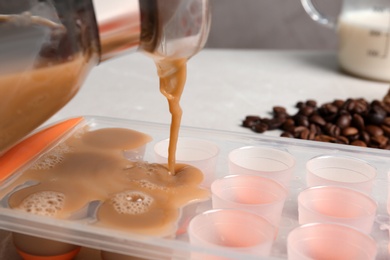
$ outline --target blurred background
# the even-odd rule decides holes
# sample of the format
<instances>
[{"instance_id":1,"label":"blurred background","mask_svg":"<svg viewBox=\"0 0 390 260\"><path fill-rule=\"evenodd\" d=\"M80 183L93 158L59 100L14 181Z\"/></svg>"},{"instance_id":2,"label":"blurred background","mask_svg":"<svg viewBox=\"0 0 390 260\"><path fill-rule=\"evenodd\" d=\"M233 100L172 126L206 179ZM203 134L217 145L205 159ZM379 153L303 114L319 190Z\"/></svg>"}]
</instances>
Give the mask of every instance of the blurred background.
<instances>
[{"instance_id":1,"label":"blurred background","mask_svg":"<svg viewBox=\"0 0 390 260\"><path fill-rule=\"evenodd\" d=\"M212 5L212 24L209 38L206 47L213 48L278 49L283 49L335 50L337 46L337 40L335 31L324 27L316 23L307 15L302 6L300 0L210 0ZM341 5L341 0L313 0L314 5L324 13L335 16L339 12Z\"/></svg>"}]
</instances>

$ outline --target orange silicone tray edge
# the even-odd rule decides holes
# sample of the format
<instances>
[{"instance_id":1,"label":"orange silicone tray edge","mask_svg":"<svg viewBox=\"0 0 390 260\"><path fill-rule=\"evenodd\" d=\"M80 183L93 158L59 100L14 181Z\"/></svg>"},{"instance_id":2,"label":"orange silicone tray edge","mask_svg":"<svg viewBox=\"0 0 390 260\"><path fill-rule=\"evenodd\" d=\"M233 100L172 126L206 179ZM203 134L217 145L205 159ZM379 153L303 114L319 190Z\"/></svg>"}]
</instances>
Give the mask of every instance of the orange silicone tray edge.
<instances>
[{"instance_id":1,"label":"orange silicone tray edge","mask_svg":"<svg viewBox=\"0 0 390 260\"><path fill-rule=\"evenodd\" d=\"M0 183L6 179L27 162L36 155L70 130L80 123L84 118L82 117L78 117L76 118L72 118L49 127L27 138L12 148L0 157Z\"/></svg>"}]
</instances>

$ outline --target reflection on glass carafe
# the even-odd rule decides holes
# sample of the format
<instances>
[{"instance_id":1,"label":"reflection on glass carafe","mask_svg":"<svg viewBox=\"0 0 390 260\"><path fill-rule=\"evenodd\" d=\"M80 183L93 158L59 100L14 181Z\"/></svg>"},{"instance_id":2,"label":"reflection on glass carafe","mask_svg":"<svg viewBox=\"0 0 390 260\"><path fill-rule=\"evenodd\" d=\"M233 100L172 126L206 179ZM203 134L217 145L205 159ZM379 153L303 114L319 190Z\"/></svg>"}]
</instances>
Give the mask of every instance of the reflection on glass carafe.
<instances>
[{"instance_id":1,"label":"reflection on glass carafe","mask_svg":"<svg viewBox=\"0 0 390 260\"><path fill-rule=\"evenodd\" d=\"M328 27L336 29L339 40L339 46L338 57L341 68L351 74L370 79L382 81L390 81L390 1L386 0L344 0L341 11L338 17L328 17L315 8L311 0L301 0L303 7L313 20Z\"/></svg>"},{"instance_id":2,"label":"reflection on glass carafe","mask_svg":"<svg viewBox=\"0 0 390 260\"><path fill-rule=\"evenodd\" d=\"M0 0L0 147L0 155L10 148L63 107L77 92L91 69L99 63L132 50L141 50L156 56L182 58L188 58L194 55L204 46L209 30L209 0L203 0L91 0Z\"/></svg>"}]
</instances>

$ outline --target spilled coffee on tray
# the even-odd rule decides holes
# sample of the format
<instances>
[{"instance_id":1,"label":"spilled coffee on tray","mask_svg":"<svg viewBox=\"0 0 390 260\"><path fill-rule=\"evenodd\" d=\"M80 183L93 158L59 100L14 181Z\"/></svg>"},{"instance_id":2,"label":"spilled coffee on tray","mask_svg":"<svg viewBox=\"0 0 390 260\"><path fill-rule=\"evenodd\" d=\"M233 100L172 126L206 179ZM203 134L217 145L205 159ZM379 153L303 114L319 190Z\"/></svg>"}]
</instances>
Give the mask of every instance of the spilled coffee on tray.
<instances>
[{"instance_id":1,"label":"spilled coffee on tray","mask_svg":"<svg viewBox=\"0 0 390 260\"><path fill-rule=\"evenodd\" d=\"M175 175L169 174L167 166L133 159L125 157L137 153L152 139L147 135L133 130L118 128L105 128L96 130L81 129L50 151L39 158L31 167L26 170L8 187L1 191L0 196L3 197L17 187L8 200L10 207L39 215L56 217L62 219L71 218L96 217L95 225L144 234L163 236L174 234L177 221L180 216L180 208L192 202L207 199L209 195L208 191L198 187L204 177L201 171L191 166L182 164L175 164ZM87 216L87 206L94 201L100 202L93 216ZM26 185L26 182L33 183L33 185Z\"/></svg>"}]
</instances>

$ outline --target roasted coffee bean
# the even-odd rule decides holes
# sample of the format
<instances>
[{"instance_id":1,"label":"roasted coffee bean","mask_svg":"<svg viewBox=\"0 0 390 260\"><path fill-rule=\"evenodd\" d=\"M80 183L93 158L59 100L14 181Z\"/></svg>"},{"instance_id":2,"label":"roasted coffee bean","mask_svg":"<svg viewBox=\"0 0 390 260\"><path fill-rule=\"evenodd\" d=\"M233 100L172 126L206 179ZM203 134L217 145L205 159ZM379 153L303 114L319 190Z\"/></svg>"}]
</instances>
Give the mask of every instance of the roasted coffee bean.
<instances>
[{"instance_id":1,"label":"roasted coffee bean","mask_svg":"<svg viewBox=\"0 0 390 260\"><path fill-rule=\"evenodd\" d=\"M313 114L315 110L315 107L313 107L308 105L306 106L305 106L300 109L299 108L298 114L302 115L307 117Z\"/></svg>"},{"instance_id":2,"label":"roasted coffee bean","mask_svg":"<svg viewBox=\"0 0 390 260\"><path fill-rule=\"evenodd\" d=\"M310 130L310 133L308 137L309 140L315 140L316 134L315 132L311 132Z\"/></svg>"},{"instance_id":3,"label":"roasted coffee bean","mask_svg":"<svg viewBox=\"0 0 390 260\"><path fill-rule=\"evenodd\" d=\"M290 126L288 125L293 125L294 127L295 123L294 119L290 118L289 118L287 119L286 119L282 126L283 127L285 125Z\"/></svg>"},{"instance_id":4,"label":"roasted coffee bean","mask_svg":"<svg viewBox=\"0 0 390 260\"><path fill-rule=\"evenodd\" d=\"M390 117L386 117L383 121L382 124L383 124L390 127Z\"/></svg>"},{"instance_id":5,"label":"roasted coffee bean","mask_svg":"<svg viewBox=\"0 0 390 260\"><path fill-rule=\"evenodd\" d=\"M344 144L348 144L350 143L349 139L343 136L337 136L336 138L339 143Z\"/></svg>"},{"instance_id":6,"label":"roasted coffee bean","mask_svg":"<svg viewBox=\"0 0 390 260\"><path fill-rule=\"evenodd\" d=\"M332 103L332 105L333 105L339 109L344 105L344 100L337 99L336 101L335 99Z\"/></svg>"},{"instance_id":7,"label":"roasted coffee bean","mask_svg":"<svg viewBox=\"0 0 390 260\"><path fill-rule=\"evenodd\" d=\"M351 112L353 113L364 114L366 113L368 109L368 105L366 101L362 99L357 99L359 100L355 100L354 105L354 107Z\"/></svg>"},{"instance_id":8,"label":"roasted coffee bean","mask_svg":"<svg viewBox=\"0 0 390 260\"><path fill-rule=\"evenodd\" d=\"M285 120L284 120L280 118L275 118L271 119L263 119L260 121L268 126L267 130L274 130L280 128L282 124L283 124Z\"/></svg>"},{"instance_id":9,"label":"roasted coffee bean","mask_svg":"<svg viewBox=\"0 0 390 260\"><path fill-rule=\"evenodd\" d=\"M299 114L297 114L294 118L295 124L299 126L303 126L308 127L309 125L309 120L307 116Z\"/></svg>"},{"instance_id":10,"label":"roasted coffee bean","mask_svg":"<svg viewBox=\"0 0 390 260\"><path fill-rule=\"evenodd\" d=\"M357 134L348 136L345 137L348 138L349 141L352 142L356 140L360 140L360 135L358 132Z\"/></svg>"},{"instance_id":11,"label":"roasted coffee bean","mask_svg":"<svg viewBox=\"0 0 390 260\"><path fill-rule=\"evenodd\" d=\"M274 114L274 118L276 118L280 120L283 120L283 122L289 118L290 116L287 114L282 114L284 113L280 114Z\"/></svg>"},{"instance_id":12,"label":"roasted coffee bean","mask_svg":"<svg viewBox=\"0 0 390 260\"><path fill-rule=\"evenodd\" d=\"M294 125L287 125L283 127L282 130L286 131L284 132L290 132L288 133L294 134L294 131L296 126Z\"/></svg>"},{"instance_id":13,"label":"roasted coffee bean","mask_svg":"<svg viewBox=\"0 0 390 260\"><path fill-rule=\"evenodd\" d=\"M310 132L316 134L319 132L321 132L319 127L314 124L310 124L309 127Z\"/></svg>"},{"instance_id":14,"label":"roasted coffee bean","mask_svg":"<svg viewBox=\"0 0 390 260\"><path fill-rule=\"evenodd\" d=\"M371 139L370 143L374 145L374 146L378 146L380 148L384 148L387 144L389 139L386 137L382 135L380 136L373 136Z\"/></svg>"},{"instance_id":15,"label":"roasted coffee bean","mask_svg":"<svg viewBox=\"0 0 390 260\"><path fill-rule=\"evenodd\" d=\"M276 114L287 114L286 108L285 108L281 106L274 106L273 109L273 113Z\"/></svg>"},{"instance_id":16,"label":"roasted coffee bean","mask_svg":"<svg viewBox=\"0 0 390 260\"><path fill-rule=\"evenodd\" d=\"M336 137L334 136L339 136L341 131L339 127L331 123L326 123L326 125L324 127L325 133L331 136Z\"/></svg>"},{"instance_id":17,"label":"roasted coffee bean","mask_svg":"<svg viewBox=\"0 0 390 260\"><path fill-rule=\"evenodd\" d=\"M338 137L339 135L340 137L341 130L338 126L334 125L329 129L331 131L328 133L332 136Z\"/></svg>"},{"instance_id":18,"label":"roasted coffee bean","mask_svg":"<svg viewBox=\"0 0 390 260\"><path fill-rule=\"evenodd\" d=\"M300 109L305 106L305 103L300 101L296 103L295 107L299 109Z\"/></svg>"},{"instance_id":19,"label":"roasted coffee bean","mask_svg":"<svg viewBox=\"0 0 390 260\"><path fill-rule=\"evenodd\" d=\"M390 137L390 127L386 125L382 125L381 127L383 131L385 136Z\"/></svg>"},{"instance_id":20,"label":"roasted coffee bean","mask_svg":"<svg viewBox=\"0 0 390 260\"><path fill-rule=\"evenodd\" d=\"M356 101L352 99L347 99L342 108L340 108L349 112L352 112L353 111L355 107Z\"/></svg>"},{"instance_id":21,"label":"roasted coffee bean","mask_svg":"<svg viewBox=\"0 0 390 260\"><path fill-rule=\"evenodd\" d=\"M360 140L364 141L367 145L369 143L371 138L369 134L365 131L361 131L360 134Z\"/></svg>"},{"instance_id":22,"label":"roasted coffee bean","mask_svg":"<svg viewBox=\"0 0 390 260\"><path fill-rule=\"evenodd\" d=\"M371 136L379 136L384 134L384 132L382 128L378 126L374 125L367 125L365 129L366 132Z\"/></svg>"},{"instance_id":23,"label":"roasted coffee bean","mask_svg":"<svg viewBox=\"0 0 390 260\"><path fill-rule=\"evenodd\" d=\"M319 115L317 114L313 114L315 115L310 116L309 121L311 123L313 123L320 126L324 126L326 123L325 119Z\"/></svg>"},{"instance_id":24,"label":"roasted coffee bean","mask_svg":"<svg viewBox=\"0 0 390 260\"><path fill-rule=\"evenodd\" d=\"M339 110L337 107L330 103L327 103L323 105L318 109L318 112L324 119L328 121L332 121L337 115Z\"/></svg>"},{"instance_id":25,"label":"roasted coffee bean","mask_svg":"<svg viewBox=\"0 0 390 260\"><path fill-rule=\"evenodd\" d=\"M273 110L273 117L276 118L280 119L281 120L285 120L289 118L290 117L287 112L285 108L283 107L274 107Z\"/></svg>"},{"instance_id":26,"label":"roasted coffee bean","mask_svg":"<svg viewBox=\"0 0 390 260\"><path fill-rule=\"evenodd\" d=\"M317 135L315 138L316 141L325 142L327 142L336 143L337 139L334 137L333 137L326 135Z\"/></svg>"},{"instance_id":27,"label":"roasted coffee bean","mask_svg":"<svg viewBox=\"0 0 390 260\"><path fill-rule=\"evenodd\" d=\"M299 133L299 135L302 131L307 130L309 129L305 126L298 126L294 128L294 133Z\"/></svg>"},{"instance_id":28,"label":"roasted coffee bean","mask_svg":"<svg viewBox=\"0 0 390 260\"><path fill-rule=\"evenodd\" d=\"M242 122L242 126L251 128L253 126L259 123L261 119L259 116L251 115L247 116L246 116L245 120Z\"/></svg>"},{"instance_id":29,"label":"roasted coffee bean","mask_svg":"<svg viewBox=\"0 0 390 260\"><path fill-rule=\"evenodd\" d=\"M259 133L263 133L268 130L268 125L262 122L260 122L260 123L253 126L251 128L254 132Z\"/></svg>"},{"instance_id":30,"label":"roasted coffee bean","mask_svg":"<svg viewBox=\"0 0 390 260\"><path fill-rule=\"evenodd\" d=\"M283 124L282 123L281 129L288 132L293 132L293 130L295 127L295 121L293 119L289 118L288 119L287 118Z\"/></svg>"},{"instance_id":31,"label":"roasted coffee bean","mask_svg":"<svg viewBox=\"0 0 390 260\"><path fill-rule=\"evenodd\" d=\"M349 137L355 135L359 133L358 129L354 127L347 127L342 130L342 135Z\"/></svg>"},{"instance_id":32,"label":"roasted coffee bean","mask_svg":"<svg viewBox=\"0 0 390 260\"><path fill-rule=\"evenodd\" d=\"M351 121L352 119L350 114L347 113L340 115L337 120L336 123L336 125L341 129L343 129L349 126L350 126Z\"/></svg>"},{"instance_id":33,"label":"roasted coffee bean","mask_svg":"<svg viewBox=\"0 0 390 260\"><path fill-rule=\"evenodd\" d=\"M309 129L304 129L300 134L300 139L307 140L309 139L310 133Z\"/></svg>"},{"instance_id":34,"label":"roasted coffee bean","mask_svg":"<svg viewBox=\"0 0 390 260\"><path fill-rule=\"evenodd\" d=\"M273 119L273 124L278 125L278 128L280 128L287 119L288 118L279 117L277 117Z\"/></svg>"},{"instance_id":35,"label":"roasted coffee bean","mask_svg":"<svg viewBox=\"0 0 390 260\"><path fill-rule=\"evenodd\" d=\"M364 142L360 140L356 140L350 143L350 144L354 146L367 147L367 143Z\"/></svg>"},{"instance_id":36,"label":"roasted coffee bean","mask_svg":"<svg viewBox=\"0 0 390 260\"><path fill-rule=\"evenodd\" d=\"M370 107L379 107L383 108L384 104L384 103L378 100L373 100L370 105L372 106Z\"/></svg>"},{"instance_id":37,"label":"roasted coffee bean","mask_svg":"<svg viewBox=\"0 0 390 260\"><path fill-rule=\"evenodd\" d=\"M246 116L245 120L260 120L261 118L259 116L255 115L249 115L247 116Z\"/></svg>"},{"instance_id":38,"label":"roasted coffee bean","mask_svg":"<svg viewBox=\"0 0 390 260\"><path fill-rule=\"evenodd\" d=\"M352 121L351 124L355 127L360 130L363 130L365 128L365 124L364 120L362 116L358 114L354 114L352 117Z\"/></svg>"},{"instance_id":39,"label":"roasted coffee bean","mask_svg":"<svg viewBox=\"0 0 390 260\"><path fill-rule=\"evenodd\" d=\"M382 124L387 115L386 111L378 104L374 105L372 105L371 108L368 113L367 118L369 122L369 123L377 125Z\"/></svg>"},{"instance_id":40,"label":"roasted coffee bean","mask_svg":"<svg viewBox=\"0 0 390 260\"><path fill-rule=\"evenodd\" d=\"M320 111L325 115L331 115L336 114L339 110L340 109L331 103L326 103L320 107Z\"/></svg>"},{"instance_id":41,"label":"roasted coffee bean","mask_svg":"<svg viewBox=\"0 0 390 260\"><path fill-rule=\"evenodd\" d=\"M314 100L307 100L306 102L306 106L309 106L315 108L317 106L317 102Z\"/></svg>"}]
</instances>

